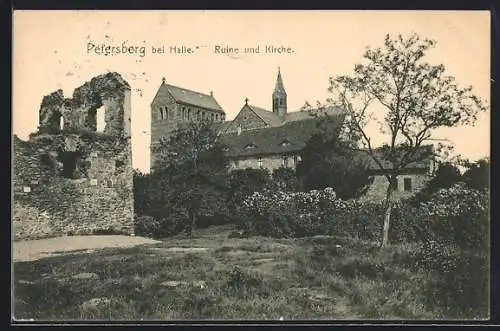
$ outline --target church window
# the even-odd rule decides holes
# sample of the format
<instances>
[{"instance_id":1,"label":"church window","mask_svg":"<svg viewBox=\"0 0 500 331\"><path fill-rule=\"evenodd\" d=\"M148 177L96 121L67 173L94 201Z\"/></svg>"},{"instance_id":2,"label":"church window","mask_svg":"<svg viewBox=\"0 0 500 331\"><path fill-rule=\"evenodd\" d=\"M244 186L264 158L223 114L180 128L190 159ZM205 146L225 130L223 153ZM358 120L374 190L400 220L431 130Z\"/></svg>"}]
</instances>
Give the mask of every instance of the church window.
<instances>
[{"instance_id":1,"label":"church window","mask_svg":"<svg viewBox=\"0 0 500 331\"><path fill-rule=\"evenodd\" d=\"M211 117L211 121L214 121L214 115L212 112Z\"/></svg>"},{"instance_id":2,"label":"church window","mask_svg":"<svg viewBox=\"0 0 500 331\"><path fill-rule=\"evenodd\" d=\"M187 120L189 121L191 118L191 108L188 108L187 113Z\"/></svg>"},{"instance_id":3,"label":"church window","mask_svg":"<svg viewBox=\"0 0 500 331\"><path fill-rule=\"evenodd\" d=\"M164 117L167 121L169 118L169 111L167 107L165 107L164 111L165 111Z\"/></svg>"},{"instance_id":4,"label":"church window","mask_svg":"<svg viewBox=\"0 0 500 331\"><path fill-rule=\"evenodd\" d=\"M259 168L263 168L263 163L262 158L259 158L258 161L258 166Z\"/></svg>"},{"instance_id":5,"label":"church window","mask_svg":"<svg viewBox=\"0 0 500 331\"><path fill-rule=\"evenodd\" d=\"M219 115L217 113L215 116L216 121L220 120L219 119Z\"/></svg>"},{"instance_id":6,"label":"church window","mask_svg":"<svg viewBox=\"0 0 500 331\"><path fill-rule=\"evenodd\" d=\"M205 120L205 112L202 112L202 120Z\"/></svg>"},{"instance_id":7,"label":"church window","mask_svg":"<svg viewBox=\"0 0 500 331\"><path fill-rule=\"evenodd\" d=\"M161 107L159 109L159 117L158 118L159 120L163 120L163 111Z\"/></svg>"},{"instance_id":8,"label":"church window","mask_svg":"<svg viewBox=\"0 0 500 331\"><path fill-rule=\"evenodd\" d=\"M201 111L198 110L197 113L197 119L200 120L201 120Z\"/></svg>"}]
</instances>

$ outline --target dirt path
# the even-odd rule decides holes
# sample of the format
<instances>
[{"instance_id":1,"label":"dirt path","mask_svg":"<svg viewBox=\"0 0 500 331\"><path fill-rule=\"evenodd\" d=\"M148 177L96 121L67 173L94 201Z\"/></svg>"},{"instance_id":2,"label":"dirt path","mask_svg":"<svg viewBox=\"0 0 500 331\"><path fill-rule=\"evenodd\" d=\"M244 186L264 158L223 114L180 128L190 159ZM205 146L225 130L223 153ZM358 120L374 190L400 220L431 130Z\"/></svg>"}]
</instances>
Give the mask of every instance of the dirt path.
<instances>
[{"instance_id":1,"label":"dirt path","mask_svg":"<svg viewBox=\"0 0 500 331\"><path fill-rule=\"evenodd\" d=\"M118 247L131 247L139 245L161 243L158 241L141 237L136 237L113 235L105 236L71 236L37 240L23 241L17 241L13 243L13 262L26 261L31 261L52 256L60 252L81 251Z\"/></svg>"}]
</instances>

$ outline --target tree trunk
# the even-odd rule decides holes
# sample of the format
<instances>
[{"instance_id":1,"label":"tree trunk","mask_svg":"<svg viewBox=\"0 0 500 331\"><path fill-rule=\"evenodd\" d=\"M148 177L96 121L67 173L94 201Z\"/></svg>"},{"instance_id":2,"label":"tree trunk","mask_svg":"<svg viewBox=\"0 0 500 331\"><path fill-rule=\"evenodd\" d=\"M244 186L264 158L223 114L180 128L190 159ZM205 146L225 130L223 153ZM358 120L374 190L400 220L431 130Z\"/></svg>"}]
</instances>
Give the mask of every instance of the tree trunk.
<instances>
[{"instance_id":1,"label":"tree trunk","mask_svg":"<svg viewBox=\"0 0 500 331\"><path fill-rule=\"evenodd\" d=\"M391 180L389 181L389 185L387 189L386 196L385 207L384 220L383 233L382 248L387 247L389 244L389 238L390 222L392 207L392 194L394 190L394 182L396 179L391 177Z\"/></svg>"}]
</instances>

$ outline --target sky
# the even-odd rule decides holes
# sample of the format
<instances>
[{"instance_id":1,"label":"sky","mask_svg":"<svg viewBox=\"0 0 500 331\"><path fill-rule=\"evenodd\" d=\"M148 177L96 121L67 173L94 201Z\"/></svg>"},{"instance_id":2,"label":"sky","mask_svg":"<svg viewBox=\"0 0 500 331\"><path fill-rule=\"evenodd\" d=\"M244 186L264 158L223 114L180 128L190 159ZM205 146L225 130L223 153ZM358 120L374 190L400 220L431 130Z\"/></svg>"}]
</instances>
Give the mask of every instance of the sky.
<instances>
[{"instance_id":1,"label":"sky","mask_svg":"<svg viewBox=\"0 0 500 331\"><path fill-rule=\"evenodd\" d=\"M288 97L288 111L296 111L307 102L324 101L328 96L328 77L352 73L355 64L361 62L365 47L382 46L385 35L417 33L420 37L435 39L438 45L425 56L429 64L445 64L447 74L454 76L462 87L471 85L475 94L490 103L490 13L485 11L307 11L14 11L13 23L13 133L24 139L37 129L39 109L42 97L61 88L66 97L71 97L74 89L93 77L109 71L119 72L132 87L132 141L133 167L145 172L149 171L150 105L164 76L167 83L208 94L212 91L216 99L225 111L227 120L233 119L249 98L249 103L267 109L272 109L272 93L279 67ZM489 110L480 116L475 126L440 130L434 137L441 139L449 139L455 147L455 153L473 160L490 155L490 115ZM99 49L101 44L119 47L136 47L137 52L105 56ZM266 46L292 48L290 53L274 54L262 52ZM383 143L385 138L373 127L370 132L375 145ZM216 53L216 46L241 49L239 54ZM184 48L192 48L192 53L170 53L170 47ZM258 46L262 53L242 54L243 49ZM152 52L152 47L166 50L161 54Z\"/></svg>"}]
</instances>

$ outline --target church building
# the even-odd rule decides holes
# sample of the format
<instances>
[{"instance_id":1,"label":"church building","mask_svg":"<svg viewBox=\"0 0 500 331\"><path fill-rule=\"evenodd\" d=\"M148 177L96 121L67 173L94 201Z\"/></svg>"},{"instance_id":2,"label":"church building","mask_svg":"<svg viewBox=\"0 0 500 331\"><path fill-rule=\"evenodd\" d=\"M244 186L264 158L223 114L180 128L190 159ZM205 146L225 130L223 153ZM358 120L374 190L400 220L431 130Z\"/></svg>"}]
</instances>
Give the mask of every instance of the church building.
<instances>
[{"instance_id":1,"label":"church building","mask_svg":"<svg viewBox=\"0 0 500 331\"><path fill-rule=\"evenodd\" d=\"M287 95L280 70L279 69L272 97L272 111L249 104L247 98L242 108L233 121L227 124L222 135L223 142L228 146L228 154L232 160L232 169L259 168L266 168L271 171L280 167L288 167L295 168L300 158L299 153L304 147L316 128L315 118L310 112L302 110L292 112L288 112ZM333 123L338 125L342 124L343 112L339 109L331 107L325 110L337 119Z\"/></svg>"},{"instance_id":2,"label":"church building","mask_svg":"<svg viewBox=\"0 0 500 331\"><path fill-rule=\"evenodd\" d=\"M151 163L151 167L154 163L154 156L153 149L162 137L166 137L181 125L190 121L199 121L208 120L217 123L223 123L226 118L226 114L214 97L212 91L208 94L194 91L166 83L166 79L164 77L160 86L151 104L151 151L150 155Z\"/></svg>"},{"instance_id":3,"label":"church building","mask_svg":"<svg viewBox=\"0 0 500 331\"><path fill-rule=\"evenodd\" d=\"M231 160L231 169L262 168L272 171L281 167L295 168L300 160L300 153L317 128L317 120L314 115L318 110L308 111L302 110L288 112L287 95L279 68L272 95L272 111L251 104L247 97L239 112L232 121L225 121L225 112L215 99L212 93L206 94L167 84L164 78L151 105L151 146L170 133L181 124L189 121L206 120L212 121L222 141L227 146L227 154ZM433 159L426 159L419 162L415 162L407 167L399 180L395 198L407 197L420 190L433 175L436 167ZM366 194L368 198L384 199L388 183L384 175L380 173L378 166L368 158L367 166L374 180ZM343 122L345 113L342 109L330 106L320 111L330 116L331 129L340 128ZM154 153L151 151L151 166L154 161Z\"/></svg>"}]
</instances>

